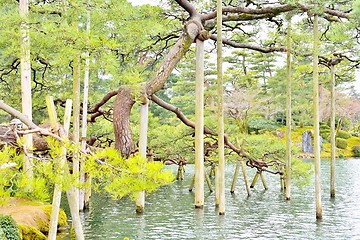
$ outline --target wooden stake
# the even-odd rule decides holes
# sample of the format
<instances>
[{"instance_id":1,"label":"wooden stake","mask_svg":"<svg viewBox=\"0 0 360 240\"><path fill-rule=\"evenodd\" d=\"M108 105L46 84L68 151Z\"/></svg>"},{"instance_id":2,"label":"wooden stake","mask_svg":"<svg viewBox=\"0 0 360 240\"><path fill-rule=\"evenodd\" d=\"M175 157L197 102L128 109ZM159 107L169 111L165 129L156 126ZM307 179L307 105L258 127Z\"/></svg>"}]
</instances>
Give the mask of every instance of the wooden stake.
<instances>
[{"instance_id":1,"label":"wooden stake","mask_svg":"<svg viewBox=\"0 0 360 240\"><path fill-rule=\"evenodd\" d=\"M335 168L336 148L336 143L335 139L336 135L335 124L335 116L336 112L335 107L335 66L331 64L331 89L330 100L331 104L330 111L330 119L331 131L330 133L331 151L330 174L330 195L332 198L335 197Z\"/></svg>"},{"instance_id":2,"label":"wooden stake","mask_svg":"<svg viewBox=\"0 0 360 240\"><path fill-rule=\"evenodd\" d=\"M30 39L28 22L29 6L28 0L19 0L19 13L21 18L20 31L21 38L20 43L21 52L20 55L20 66L21 70L20 74L21 80L21 90L22 112L25 116L26 115L29 120L32 121L32 104L31 81L31 72L30 49ZM32 155L32 142L33 144L32 134L27 134L23 136L24 140L24 148L27 153L28 154L24 154L23 163L23 169L27 177L30 179L33 177L33 171L32 169L33 165L31 157Z\"/></svg>"},{"instance_id":3,"label":"wooden stake","mask_svg":"<svg viewBox=\"0 0 360 240\"><path fill-rule=\"evenodd\" d=\"M315 172L315 183L316 205L316 219L322 219L322 215L321 192L321 186L320 153L319 128L319 93L318 64L319 60L318 59L320 45L319 41L318 32L318 15L314 14L314 29L313 33L314 37L313 42L314 42L313 47L313 89L314 89L313 93L313 97L314 131L314 150Z\"/></svg>"},{"instance_id":4,"label":"wooden stake","mask_svg":"<svg viewBox=\"0 0 360 240\"><path fill-rule=\"evenodd\" d=\"M89 86L90 64L90 55L88 49L85 53L85 63L84 74L83 89L84 87L83 94L83 99L82 122L81 145L82 152L86 152L87 122L88 94ZM83 164L80 163L80 184L87 182L88 187L85 189L80 189L79 198L79 209L81 210L88 207L90 199L91 193L91 176L83 170ZM90 27L91 22L90 21L90 9L91 0L88 0L86 24L86 30L87 36L86 41L87 47L89 47Z\"/></svg>"},{"instance_id":5,"label":"wooden stake","mask_svg":"<svg viewBox=\"0 0 360 240\"><path fill-rule=\"evenodd\" d=\"M251 192L249 182L247 177L246 166L244 160L241 159L240 162L242 170L244 180L248 196L252 195L251 194Z\"/></svg>"},{"instance_id":6,"label":"wooden stake","mask_svg":"<svg viewBox=\"0 0 360 240\"><path fill-rule=\"evenodd\" d=\"M195 174L194 174L191 182L189 188L189 192L191 192L193 190L195 182Z\"/></svg>"},{"instance_id":7,"label":"wooden stake","mask_svg":"<svg viewBox=\"0 0 360 240\"><path fill-rule=\"evenodd\" d=\"M260 175L262 182L263 185L265 190L267 190L268 189L265 178L262 172L260 172Z\"/></svg>"},{"instance_id":8,"label":"wooden stake","mask_svg":"<svg viewBox=\"0 0 360 240\"><path fill-rule=\"evenodd\" d=\"M215 207L218 208L220 203L220 199L219 182L220 182L219 179L219 169L217 165L215 168Z\"/></svg>"},{"instance_id":9,"label":"wooden stake","mask_svg":"<svg viewBox=\"0 0 360 240\"><path fill-rule=\"evenodd\" d=\"M286 77L286 187L285 199L290 201L291 193L291 163L292 159L291 148L291 124L292 120L291 101L291 17L290 17L287 22L288 22L287 31L287 65L286 70L287 68Z\"/></svg>"},{"instance_id":10,"label":"wooden stake","mask_svg":"<svg viewBox=\"0 0 360 240\"><path fill-rule=\"evenodd\" d=\"M195 110L195 208L203 208L204 204L204 141L203 137L204 121L204 42L196 38L196 86L195 93L196 97Z\"/></svg>"},{"instance_id":11,"label":"wooden stake","mask_svg":"<svg viewBox=\"0 0 360 240\"><path fill-rule=\"evenodd\" d=\"M148 122L148 109L149 103L148 99L145 99L145 103L141 104L140 109L140 126L139 147L139 155L145 159L146 159L147 140ZM144 212L145 204L145 191L141 191L139 195L139 197L136 202L136 212L138 213L142 213Z\"/></svg>"},{"instance_id":12,"label":"wooden stake","mask_svg":"<svg viewBox=\"0 0 360 240\"><path fill-rule=\"evenodd\" d=\"M211 182L211 181L206 171L206 169L204 169L204 173L207 184L209 188L210 193L211 192L213 192L213 188Z\"/></svg>"},{"instance_id":13,"label":"wooden stake","mask_svg":"<svg viewBox=\"0 0 360 240\"><path fill-rule=\"evenodd\" d=\"M257 181L259 176L259 172L256 172L256 173L250 186L250 188L254 188L255 185Z\"/></svg>"},{"instance_id":14,"label":"wooden stake","mask_svg":"<svg viewBox=\"0 0 360 240\"><path fill-rule=\"evenodd\" d=\"M237 180L239 170L240 166L240 162L238 160L237 162L233 178L230 192L233 194L235 191L236 180Z\"/></svg>"},{"instance_id":15,"label":"wooden stake","mask_svg":"<svg viewBox=\"0 0 360 240\"><path fill-rule=\"evenodd\" d=\"M225 215L225 168L224 145L224 126L223 103L223 85L222 52L222 0L217 0L217 86L218 108L218 141L219 163L219 192L220 196L219 209L219 215Z\"/></svg>"}]
</instances>

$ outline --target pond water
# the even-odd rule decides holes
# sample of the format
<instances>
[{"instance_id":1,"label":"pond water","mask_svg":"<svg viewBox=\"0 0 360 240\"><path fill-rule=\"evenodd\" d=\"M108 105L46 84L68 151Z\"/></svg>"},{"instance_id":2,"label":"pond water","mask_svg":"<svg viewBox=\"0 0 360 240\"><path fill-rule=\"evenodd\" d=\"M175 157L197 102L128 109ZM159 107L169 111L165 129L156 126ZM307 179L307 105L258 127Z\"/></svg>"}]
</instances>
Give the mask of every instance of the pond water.
<instances>
[{"instance_id":1,"label":"pond water","mask_svg":"<svg viewBox=\"0 0 360 240\"><path fill-rule=\"evenodd\" d=\"M336 160L336 195L334 199L330 198L329 183L329 177L330 161L321 161L323 221L316 221L315 214L315 206L314 183L313 178L310 186L305 186L301 190L293 185L291 198L288 202L284 200L284 193L280 191L279 175L264 174L269 188L265 192L260 180L252 191L252 195L248 198L240 171L234 195L229 193L235 164L227 164L226 175L226 214L222 216L218 215L214 206L214 193L210 193L206 185L205 192L205 205L204 210L194 209L194 193L187 191L194 171L193 165L186 166L185 181L176 181L173 185L164 187L146 198L145 214L139 215L135 213L134 203L127 199L116 201L97 195L93 196L90 209L82 214L83 225L86 239L123 239L127 237L131 239L360 239L360 159ZM250 182L255 173L252 169L247 169ZM177 166L170 166L175 172ZM61 239L68 239L67 235Z\"/></svg>"}]
</instances>

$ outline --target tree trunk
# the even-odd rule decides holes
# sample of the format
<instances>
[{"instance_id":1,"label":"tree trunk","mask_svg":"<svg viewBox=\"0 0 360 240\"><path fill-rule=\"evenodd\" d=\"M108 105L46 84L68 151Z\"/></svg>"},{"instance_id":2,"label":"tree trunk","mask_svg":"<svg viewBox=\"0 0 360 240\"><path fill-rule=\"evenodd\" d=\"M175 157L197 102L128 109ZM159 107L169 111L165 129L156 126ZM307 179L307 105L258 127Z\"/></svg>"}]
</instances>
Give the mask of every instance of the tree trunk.
<instances>
[{"instance_id":1,"label":"tree trunk","mask_svg":"<svg viewBox=\"0 0 360 240\"><path fill-rule=\"evenodd\" d=\"M20 55L21 75L21 86L22 108L22 113L27 116L30 121L32 121L32 105L31 82L31 74L30 51L30 39L28 27L28 21L29 7L28 0L19 0L19 13L21 18L20 33L21 37L20 42L21 51ZM33 175L31 155L32 155L32 134L27 134L24 138L25 142L23 146L26 154L24 154L24 164L23 162L24 171L28 177L28 178L32 178Z\"/></svg>"},{"instance_id":2,"label":"tree trunk","mask_svg":"<svg viewBox=\"0 0 360 240\"><path fill-rule=\"evenodd\" d=\"M191 45L194 41L200 30L197 24L191 23L186 26L186 32L182 34L177 42L170 50L161 63L153 78L144 84L145 93L150 96L162 89L176 65L182 58L189 49ZM130 114L134 101L130 87L122 87L117 96L114 105L114 119L113 119L115 139L115 146L121 153L125 157L129 156L133 149L132 139L132 135L130 127Z\"/></svg>"},{"instance_id":3,"label":"tree trunk","mask_svg":"<svg viewBox=\"0 0 360 240\"><path fill-rule=\"evenodd\" d=\"M122 87L119 91L116 97L114 104L114 115L113 120L115 139L115 145L116 149L120 151L121 155L124 157L128 157L131 153L133 151L132 134L130 126L130 117L131 109L135 102L132 95L131 89L127 87Z\"/></svg>"},{"instance_id":4,"label":"tree trunk","mask_svg":"<svg viewBox=\"0 0 360 240\"><path fill-rule=\"evenodd\" d=\"M314 126L314 150L315 172L315 183L316 205L316 219L322 219L322 214L321 193L321 185L320 156L319 121L319 95L318 72L318 59L320 43L319 44L318 29L318 15L315 15L314 17L313 48L313 104Z\"/></svg>"},{"instance_id":5,"label":"tree trunk","mask_svg":"<svg viewBox=\"0 0 360 240\"><path fill-rule=\"evenodd\" d=\"M335 119L336 110L335 107L335 66L331 64L331 93L330 100L331 104L330 109L331 134L330 132L331 152L331 156L330 177L330 195L331 197L335 197L335 167L336 147L336 141L335 136L336 138Z\"/></svg>"},{"instance_id":6,"label":"tree trunk","mask_svg":"<svg viewBox=\"0 0 360 240\"><path fill-rule=\"evenodd\" d=\"M204 135L203 131L204 127L204 42L196 38L196 86L195 93L196 97L195 108L195 208L203 208L204 204Z\"/></svg>"},{"instance_id":7,"label":"tree trunk","mask_svg":"<svg viewBox=\"0 0 360 240\"><path fill-rule=\"evenodd\" d=\"M222 57L222 0L217 0L217 86L218 108L218 140L219 162L219 215L225 215L225 166L224 145L224 126L223 103L223 90Z\"/></svg>"},{"instance_id":8,"label":"tree trunk","mask_svg":"<svg viewBox=\"0 0 360 240\"><path fill-rule=\"evenodd\" d=\"M285 198L286 200L290 200L291 190L291 160L292 156L291 151L291 124L292 120L291 109L291 18L288 19L287 36L287 62L286 85L286 138L286 189Z\"/></svg>"}]
</instances>

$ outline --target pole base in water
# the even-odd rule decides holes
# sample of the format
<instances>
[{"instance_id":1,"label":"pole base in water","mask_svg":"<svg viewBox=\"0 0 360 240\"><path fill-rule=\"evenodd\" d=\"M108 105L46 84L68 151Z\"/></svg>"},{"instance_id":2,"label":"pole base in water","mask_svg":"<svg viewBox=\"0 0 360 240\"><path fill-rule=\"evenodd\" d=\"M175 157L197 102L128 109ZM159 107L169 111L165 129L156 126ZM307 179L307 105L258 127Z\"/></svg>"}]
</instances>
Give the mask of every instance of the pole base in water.
<instances>
[{"instance_id":1,"label":"pole base in water","mask_svg":"<svg viewBox=\"0 0 360 240\"><path fill-rule=\"evenodd\" d=\"M195 209L203 209L205 207L202 205L195 205Z\"/></svg>"}]
</instances>

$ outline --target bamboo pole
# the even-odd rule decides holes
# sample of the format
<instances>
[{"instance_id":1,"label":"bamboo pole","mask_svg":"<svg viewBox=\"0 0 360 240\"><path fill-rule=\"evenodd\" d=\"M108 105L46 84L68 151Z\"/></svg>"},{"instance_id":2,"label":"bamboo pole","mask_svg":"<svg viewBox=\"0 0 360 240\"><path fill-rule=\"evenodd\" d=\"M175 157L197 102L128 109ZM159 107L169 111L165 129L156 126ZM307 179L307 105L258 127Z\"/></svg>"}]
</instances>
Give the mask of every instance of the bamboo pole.
<instances>
[{"instance_id":1,"label":"bamboo pole","mask_svg":"<svg viewBox=\"0 0 360 240\"><path fill-rule=\"evenodd\" d=\"M291 194L291 160L292 156L291 151L291 124L292 120L291 103L291 18L290 16L288 20L287 33L287 56L286 79L286 187L285 198L286 200L290 200Z\"/></svg>"},{"instance_id":2,"label":"bamboo pole","mask_svg":"<svg viewBox=\"0 0 360 240\"><path fill-rule=\"evenodd\" d=\"M139 147L139 155L144 158L146 159L147 140L148 122L148 111L149 101L146 97L145 102L146 103L141 104L140 109L140 126ZM145 204L145 191L141 191L137 200L136 201L136 212L138 213L142 213L144 212Z\"/></svg>"},{"instance_id":3,"label":"bamboo pole","mask_svg":"<svg viewBox=\"0 0 360 240\"><path fill-rule=\"evenodd\" d=\"M204 204L204 141L203 137L204 121L203 115L204 117L204 42L196 38L196 86L195 93L196 97L195 110L195 208L203 208Z\"/></svg>"},{"instance_id":4,"label":"bamboo pole","mask_svg":"<svg viewBox=\"0 0 360 240\"><path fill-rule=\"evenodd\" d=\"M204 173L207 184L209 188L209 191L212 192L214 191L212 186L210 178L206 171L206 170L205 168Z\"/></svg>"},{"instance_id":5,"label":"bamboo pole","mask_svg":"<svg viewBox=\"0 0 360 240\"><path fill-rule=\"evenodd\" d=\"M248 196L252 195L251 194L251 192L249 182L247 177L246 166L244 160L240 160L240 162L242 170L244 180Z\"/></svg>"},{"instance_id":6,"label":"bamboo pole","mask_svg":"<svg viewBox=\"0 0 360 240\"><path fill-rule=\"evenodd\" d=\"M280 176L280 183L281 191L284 191L285 189L285 178L286 178L285 174L281 175ZM281 166L281 172L285 173L284 172L284 168L285 167Z\"/></svg>"},{"instance_id":7,"label":"bamboo pole","mask_svg":"<svg viewBox=\"0 0 360 240\"><path fill-rule=\"evenodd\" d=\"M83 93L83 101L82 122L81 145L82 152L86 151L87 123L87 119L88 97L89 86L90 64L90 56L88 48L85 52L85 65L84 70ZM80 163L80 183L84 183L86 181L88 186L90 186L85 189L80 189L79 198L79 209L82 210L88 206L89 204L91 193L91 177L83 171L83 164ZM89 46L89 41L91 24L90 19L91 15L90 14L90 9L91 0L88 0L87 12L86 27L87 39L86 37L87 45L87 49Z\"/></svg>"},{"instance_id":8,"label":"bamboo pole","mask_svg":"<svg viewBox=\"0 0 360 240\"><path fill-rule=\"evenodd\" d=\"M62 183L56 183L55 186L53 197L51 212L49 229L48 240L56 239L58 221L60 206L62 187ZM49 95L46 98L46 105L47 105L50 122L51 127L57 131L59 131L58 126L57 120L57 116L53 99ZM69 131L71 112L72 101L69 99L66 100L64 120L64 132L60 138L66 138ZM59 163L59 173L62 177L66 170L66 149L64 146L62 152L63 150L62 156Z\"/></svg>"},{"instance_id":9,"label":"bamboo pole","mask_svg":"<svg viewBox=\"0 0 360 240\"><path fill-rule=\"evenodd\" d=\"M22 113L32 122L32 104L31 81L31 73L30 50L30 39L28 22L29 6L28 0L19 0L19 12L21 20L20 29L20 45L21 51L20 55L21 81L21 91L22 109ZM24 172L30 180L33 176L33 172L32 168L33 164L31 159L32 155L32 143L33 141L32 134L27 134L23 136L24 140L24 144L23 146L26 152L24 155L23 164Z\"/></svg>"},{"instance_id":10,"label":"bamboo pole","mask_svg":"<svg viewBox=\"0 0 360 240\"><path fill-rule=\"evenodd\" d=\"M314 150L315 172L315 183L316 205L316 218L321 220L322 216L321 192L321 181L320 158L320 152L319 129L319 90L318 67L318 59L320 43L319 44L318 29L318 15L315 14L314 17L313 42L314 40L313 49L313 103L314 125Z\"/></svg>"},{"instance_id":11,"label":"bamboo pole","mask_svg":"<svg viewBox=\"0 0 360 240\"><path fill-rule=\"evenodd\" d=\"M74 57L73 66L73 140L74 144L78 144L80 139L80 59L79 55ZM74 152L73 157L72 164L73 162L73 175L78 177L79 179L80 175L80 165L79 154L78 152ZM74 197L75 198L77 199L78 205L79 210L83 210L80 207L79 195L80 191L77 187L73 186L72 189Z\"/></svg>"},{"instance_id":12,"label":"bamboo pole","mask_svg":"<svg viewBox=\"0 0 360 240\"><path fill-rule=\"evenodd\" d=\"M189 192L192 192L193 189L195 184L195 173L192 178L192 180L189 187Z\"/></svg>"},{"instance_id":13,"label":"bamboo pole","mask_svg":"<svg viewBox=\"0 0 360 240\"><path fill-rule=\"evenodd\" d=\"M219 177L219 169L217 165L215 168L215 207L218 208L220 203L220 199L219 182L220 182Z\"/></svg>"},{"instance_id":14,"label":"bamboo pole","mask_svg":"<svg viewBox=\"0 0 360 240\"><path fill-rule=\"evenodd\" d=\"M219 209L219 215L225 215L225 170L224 141L224 126L223 103L223 75L222 70L223 72L222 65L222 0L217 0L217 86L218 108L218 141L219 163L219 192L220 196Z\"/></svg>"},{"instance_id":15,"label":"bamboo pole","mask_svg":"<svg viewBox=\"0 0 360 240\"><path fill-rule=\"evenodd\" d=\"M268 189L265 178L262 172L260 172L260 175L262 182L263 185L265 190L267 190Z\"/></svg>"},{"instance_id":16,"label":"bamboo pole","mask_svg":"<svg viewBox=\"0 0 360 240\"><path fill-rule=\"evenodd\" d=\"M235 191L236 180L237 180L239 170L240 166L240 162L238 160L235 168L235 169L233 178L230 192L233 194Z\"/></svg>"},{"instance_id":17,"label":"bamboo pole","mask_svg":"<svg viewBox=\"0 0 360 240\"><path fill-rule=\"evenodd\" d=\"M330 100L331 104L330 111L330 119L331 131L330 133L331 151L330 174L330 195L331 197L335 197L335 168L336 148L336 141L335 136L336 138L335 121L335 116L336 112L335 105L335 67L332 63L331 68L331 91Z\"/></svg>"},{"instance_id":18,"label":"bamboo pole","mask_svg":"<svg viewBox=\"0 0 360 240\"><path fill-rule=\"evenodd\" d=\"M250 188L254 188L255 185L257 181L260 174L258 173L260 172L256 172L256 173L250 186Z\"/></svg>"}]
</instances>

